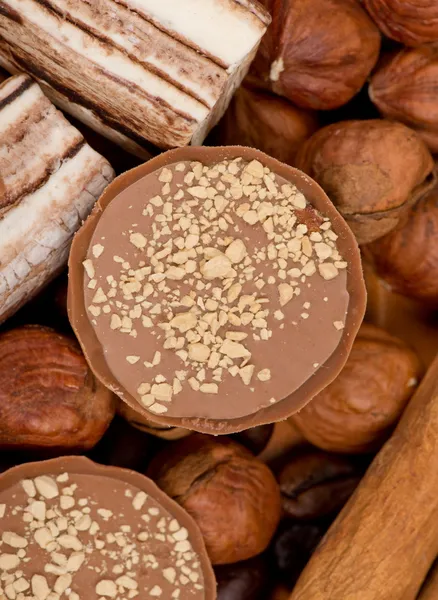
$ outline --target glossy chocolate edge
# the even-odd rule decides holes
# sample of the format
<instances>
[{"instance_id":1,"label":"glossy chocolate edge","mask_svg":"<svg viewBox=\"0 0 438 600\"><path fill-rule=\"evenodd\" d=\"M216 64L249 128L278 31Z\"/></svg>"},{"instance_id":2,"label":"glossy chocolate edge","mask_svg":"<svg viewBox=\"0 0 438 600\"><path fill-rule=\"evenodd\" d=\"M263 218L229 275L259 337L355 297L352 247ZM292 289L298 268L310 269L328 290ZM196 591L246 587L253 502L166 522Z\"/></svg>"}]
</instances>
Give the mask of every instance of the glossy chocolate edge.
<instances>
[{"instance_id":1,"label":"glossy chocolate edge","mask_svg":"<svg viewBox=\"0 0 438 600\"><path fill-rule=\"evenodd\" d=\"M364 317L366 305L366 291L359 248L353 233L320 186L306 174L255 149L237 146L223 147L190 147L171 150L116 178L105 190L89 217L74 238L69 259L68 311L70 321L92 370L98 378L144 418L157 424L185 428L204 433L217 435L234 433L256 426L284 420L300 410L317 394L334 380L343 367L349 355L354 340ZM313 206L331 220L333 229L339 236L337 243L340 251L349 264L347 275L347 290L350 296L345 326L338 346L328 360L297 390L285 398L272 405L240 418L225 420L219 420L193 417L183 418L156 415L144 409L135 398L122 389L105 362L103 351L87 315L83 291L83 266L92 236L102 213L112 200L122 191L143 177L170 164L185 161L198 161L208 165L225 160L232 160L239 157L249 161L256 159L287 180L295 184Z\"/></svg>"},{"instance_id":2,"label":"glossy chocolate edge","mask_svg":"<svg viewBox=\"0 0 438 600\"><path fill-rule=\"evenodd\" d=\"M58 475L63 473L91 475L107 477L129 484L145 492L152 497L177 520L183 526L189 531L189 538L194 550L198 554L202 568L204 579L205 600L215 600L217 596L216 591L216 581L201 532L193 519L186 511L159 488L152 480L137 472L118 467L100 465L85 457L79 456L67 456L43 461L26 463L11 468L0 475L0 492L23 480L44 475Z\"/></svg>"}]
</instances>

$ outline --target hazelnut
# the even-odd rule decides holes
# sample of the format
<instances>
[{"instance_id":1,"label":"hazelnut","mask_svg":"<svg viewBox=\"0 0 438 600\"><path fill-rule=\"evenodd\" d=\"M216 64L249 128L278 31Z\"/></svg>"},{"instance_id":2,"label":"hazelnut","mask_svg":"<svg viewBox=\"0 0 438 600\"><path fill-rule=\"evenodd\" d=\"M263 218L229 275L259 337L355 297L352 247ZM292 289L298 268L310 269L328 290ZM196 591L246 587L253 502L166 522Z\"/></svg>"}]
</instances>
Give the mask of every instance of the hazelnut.
<instances>
[{"instance_id":1,"label":"hazelnut","mask_svg":"<svg viewBox=\"0 0 438 600\"><path fill-rule=\"evenodd\" d=\"M380 35L377 28L358 2L350 0L262 0L272 15L273 20L262 42L252 69L252 76L258 83L304 108L320 110L334 109L346 103L361 89L378 58L380 46Z\"/></svg>"},{"instance_id":2,"label":"hazelnut","mask_svg":"<svg viewBox=\"0 0 438 600\"><path fill-rule=\"evenodd\" d=\"M280 516L280 494L277 482L269 468L255 457L244 447L226 438L216 439L200 434L195 434L169 446L156 456L150 466L148 474L166 493L180 504L196 521L202 533L212 564L226 564L245 560L262 552L268 545L277 527Z\"/></svg>"},{"instance_id":3,"label":"hazelnut","mask_svg":"<svg viewBox=\"0 0 438 600\"><path fill-rule=\"evenodd\" d=\"M39 326L26 326L0 334L0 449L35 449L62 452L77 452L92 448L102 437L114 416L115 404L113 395L92 374L76 341L47 328Z\"/></svg>"},{"instance_id":4,"label":"hazelnut","mask_svg":"<svg viewBox=\"0 0 438 600\"><path fill-rule=\"evenodd\" d=\"M438 307L438 185L404 215L397 228L382 238L363 248L365 255L371 259L378 275L388 283L392 291Z\"/></svg>"},{"instance_id":5,"label":"hazelnut","mask_svg":"<svg viewBox=\"0 0 438 600\"><path fill-rule=\"evenodd\" d=\"M249 560L229 565L221 565L214 568L217 583L217 600L265 600L271 588L270 579L269 567L265 556L258 556Z\"/></svg>"},{"instance_id":6,"label":"hazelnut","mask_svg":"<svg viewBox=\"0 0 438 600\"><path fill-rule=\"evenodd\" d=\"M403 44L409 46L416 46L436 41L438 41L438 4L433 0L364 0L364 4L367 10L380 29L386 36Z\"/></svg>"},{"instance_id":7,"label":"hazelnut","mask_svg":"<svg viewBox=\"0 0 438 600\"><path fill-rule=\"evenodd\" d=\"M362 476L363 470L361 464L349 457L342 455L338 456L311 448L306 448L294 453L280 471L277 477L279 482L282 500L283 514L288 517L298 520L307 520L337 514L354 491Z\"/></svg>"},{"instance_id":8,"label":"hazelnut","mask_svg":"<svg viewBox=\"0 0 438 600\"><path fill-rule=\"evenodd\" d=\"M296 107L287 101L270 93L242 86L235 94L228 109L218 127L215 142L219 145L242 145L256 148L285 163L293 165L297 151L304 141L318 129L318 123L315 114Z\"/></svg>"},{"instance_id":9,"label":"hazelnut","mask_svg":"<svg viewBox=\"0 0 438 600\"><path fill-rule=\"evenodd\" d=\"M364 324L360 330L346 364L338 377L305 407L291 419L307 440L318 447L332 452L349 453L358 453L372 451L379 447L388 436L399 418L415 389L421 375L421 367L417 357L404 342L392 336L383 330L372 325Z\"/></svg>"},{"instance_id":10,"label":"hazelnut","mask_svg":"<svg viewBox=\"0 0 438 600\"><path fill-rule=\"evenodd\" d=\"M396 226L403 212L433 186L435 177L433 159L426 146L416 133L400 123L377 119L365 121L345 121L324 127L305 142L297 156L295 165L318 182L347 221L360 244L370 242L386 234Z\"/></svg>"},{"instance_id":11,"label":"hazelnut","mask_svg":"<svg viewBox=\"0 0 438 600\"><path fill-rule=\"evenodd\" d=\"M383 63L373 76L369 88L369 96L382 115L404 123L416 131L433 152L438 152L438 98L436 92L436 83L438 79L438 46L426 46L419 48L402 50Z\"/></svg>"}]
</instances>

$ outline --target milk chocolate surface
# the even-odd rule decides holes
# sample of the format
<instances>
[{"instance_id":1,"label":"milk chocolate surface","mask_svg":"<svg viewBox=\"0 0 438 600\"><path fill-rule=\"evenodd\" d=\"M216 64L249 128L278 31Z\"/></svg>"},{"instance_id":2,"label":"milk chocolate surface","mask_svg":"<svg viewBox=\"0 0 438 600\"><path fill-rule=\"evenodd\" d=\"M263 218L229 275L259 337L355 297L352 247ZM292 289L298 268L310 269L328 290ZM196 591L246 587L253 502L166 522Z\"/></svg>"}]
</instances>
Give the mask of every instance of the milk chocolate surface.
<instances>
[{"instance_id":1,"label":"milk chocolate surface","mask_svg":"<svg viewBox=\"0 0 438 600\"><path fill-rule=\"evenodd\" d=\"M301 173L258 152L241 148L196 149L170 152L119 178L76 238L70 260L70 318L93 369L124 400L143 415L167 425L179 425L207 432L224 433L290 415L333 379L346 357L364 311L364 290L357 247L349 229L317 185Z\"/></svg>"},{"instance_id":2,"label":"milk chocolate surface","mask_svg":"<svg viewBox=\"0 0 438 600\"><path fill-rule=\"evenodd\" d=\"M30 463L10 470L0 477L0 597L15 598L22 592L24 598L45 599L49 593L59 594L53 597L74 600L153 598L184 600L215 599L214 578L199 531L189 516L148 479L134 472L112 467L101 467L84 458L69 457L38 463Z\"/></svg>"}]
</instances>

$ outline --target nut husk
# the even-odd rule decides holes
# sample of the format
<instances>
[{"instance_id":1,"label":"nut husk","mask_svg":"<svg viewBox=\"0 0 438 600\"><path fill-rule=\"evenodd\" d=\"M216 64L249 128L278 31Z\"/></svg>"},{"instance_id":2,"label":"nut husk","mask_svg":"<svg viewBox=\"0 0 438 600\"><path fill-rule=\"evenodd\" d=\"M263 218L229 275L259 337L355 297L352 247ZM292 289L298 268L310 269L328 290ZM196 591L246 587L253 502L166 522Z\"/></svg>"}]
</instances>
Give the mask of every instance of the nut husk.
<instances>
[{"instance_id":1,"label":"nut husk","mask_svg":"<svg viewBox=\"0 0 438 600\"><path fill-rule=\"evenodd\" d=\"M433 152L438 152L438 98L436 92L436 88L438 77L438 48L436 45L402 50L383 63L373 76L369 88L369 94L372 101L384 116L404 123L416 131Z\"/></svg>"},{"instance_id":2,"label":"nut husk","mask_svg":"<svg viewBox=\"0 0 438 600\"><path fill-rule=\"evenodd\" d=\"M433 0L364 0L364 4L367 10L380 29L386 36L407 46L417 46L438 40L438 4Z\"/></svg>"},{"instance_id":3,"label":"nut husk","mask_svg":"<svg viewBox=\"0 0 438 600\"><path fill-rule=\"evenodd\" d=\"M285 163L293 165L297 152L305 140L309 138L318 128L318 120L315 114L297 107L286 100L267 92L242 86L235 94L227 111L219 124L217 132L217 142L221 145L242 145L256 148Z\"/></svg>"},{"instance_id":4,"label":"nut husk","mask_svg":"<svg viewBox=\"0 0 438 600\"><path fill-rule=\"evenodd\" d=\"M382 238L364 247L364 255L371 259L377 273L383 278L393 291L421 301L434 307L438 307L438 185L432 190L403 216L397 228Z\"/></svg>"},{"instance_id":5,"label":"nut husk","mask_svg":"<svg viewBox=\"0 0 438 600\"><path fill-rule=\"evenodd\" d=\"M401 415L417 384L421 375L421 366L416 355L405 343L373 325L363 324L346 365L335 381L319 394L305 407L291 419L307 440L322 449L334 452L347 453L368 452L377 449L388 436Z\"/></svg>"},{"instance_id":6,"label":"nut husk","mask_svg":"<svg viewBox=\"0 0 438 600\"><path fill-rule=\"evenodd\" d=\"M92 448L102 437L115 414L115 402L113 394L102 385L92 374L76 341L47 328L38 326L26 326L0 334L0 449L35 449L56 451L60 453L80 452Z\"/></svg>"},{"instance_id":7,"label":"nut husk","mask_svg":"<svg viewBox=\"0 0 438 600\"><path fill-rule=\"evenodd\" d=\"M433 186L435 178L433 159L426 146L416 133L402 124L380 119L362 121L346 121L330 125L319 130L303 145L296 158L296 166L318 182L347 221L360 244L367 243L379 238L395 228L403 212L420 198Z\"/></svg>"},{"instance_id":8,"label":"nut husk","mask_svg":"<svg viewBox=\"0 0 438 600\"><path fill-rule=\"evenodd\" d=\"M263 0L263 4L270 10L273 20L262 42L251 72L255 81L278 94L287 98L299 106L318 110L333 109L344 105L361 89L378 58L380 47L380 35L376 26L356 0Z\"/></svg>"},{"instance_id":9,"label":"nut husk","mask_svg":"<svg viewBox=\"0 0 438 600\"><path fill-rule=\"evenodd\" d=\"M169 446L156 456L150 466L148 474L164 492L179 503L196 521L202 533L212 564L228 564L248 559L262 552L268 545L278 524L280 516L280 495L278 485L270 469L242 446L226 438L216 439L200 434L195 434Z\"/></svg>"},{"instance_id":10,"label":"nut husk","mask_svg":"<svg viewBox=\"0 0 438 600\"><path fill-rule=\"evenodd\" d=\"M325 536L298 581L289 600L359 599L364 600L414 600L430 567L438 553L438 464L438 357L412 399L392 437L379 452L353 495Z\"/></svg>"}]
</instances>

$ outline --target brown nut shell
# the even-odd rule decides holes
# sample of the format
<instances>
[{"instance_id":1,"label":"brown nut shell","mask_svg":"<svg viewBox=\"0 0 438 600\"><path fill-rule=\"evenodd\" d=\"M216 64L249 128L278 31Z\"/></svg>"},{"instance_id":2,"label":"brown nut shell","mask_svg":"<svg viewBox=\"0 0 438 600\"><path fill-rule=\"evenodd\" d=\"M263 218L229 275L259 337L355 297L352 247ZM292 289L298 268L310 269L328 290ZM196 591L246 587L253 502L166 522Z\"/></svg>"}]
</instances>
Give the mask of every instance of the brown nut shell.
<instances>
[{"instance_id":1,"label":"brown nut shell","mask_svg":"<svg viewBox=\"0 0 438 600\"><path fill-rule=\"evenodd\" d=\"M372 101L383 116L402 122L414 129L433 152L438 152L438 101L436 91L436 83L438 79L438 47L434 45L411 49L404 49L394 55L383 63L373 76L369 88L369 94Z\"/></svg>"},{"instance_id":2,"label":"brown nut shell","mask_svg":"<svg viewBox=\"0 0 438 600\"><path fill-rule=\"evenodd\" d=\"M216 600L216 585L214 573L207 555L204 541L197 525L187 512L158 488L153 481L143 475L132 470L111 466L102 466L84 457L67 456L45 461L27 463L12 468L0 475L0 493L4 491L23 480L50 475L61 475L65 473L79 475L87 475L115 480L139 489L149 495L155 500L179 522L188 531L193 549L198 555L204 579L204 600ZM95 593L93 589L93 597Z\"/></svg>"},{"instance_id":3,"label":"brown nut shell","mask_svg":"<svg viewBox=\"0 0 438 600\"><path fill-rule=\"evenodd\" d=\"M417 46L433 42L438 41L438 4L433 0L364 0L365 7L382 32L388 37L401 43L407 46Z\"/></svg>"},{"instance_id":4,"label":"brown nut shell","mask_svg":"<svg viewBox=\"0 0 438 600\"><path fill-rule=\"evenodd\" d=\"M361 89L378 58L380 47L380 35L378 29L356 0L262 0L274 19L261 43L260 49L252 68L252 76L264 86L304 108L323 110L333 109L344 105Z\"/></svg>"},{"instance_id":5,"label":"brown nut shell","mask_svg":"<svg viewBox=\"0 0 438 600\"><path fill-rule=\"evenodd\" d=\"M359 453L371 451L379 447L389 434L401 415L408 401L414 392L422 372L418 358L405 343L373 325L363 324L345 367L335 381L316 397L302 410L292 417L292 421L308 441L320 448L328 451L344 453Z\"/></svg>"},{"instance_id":6,"label":"brown nut shell","mask_svg":"<svg viewBox=\"0 0 438 600\"><path fill-rule=\"evenodd\" d=\"M364 121L345 121L322 128L303 145L296 158L296 166L318 182L347 221L360 244L371 242L395 228L403 212L412 205L433 186L435 179L433 159L425 144L415 132L400 123L377 119Z\"/></svg>"},{"instance_id":7,"label":"brown nut shell","mask_svg":"<svg viewBox=\"0 0 438 600\"><path fill-rule=\"evenodd\" d=\"M254 149L230 146L226 147L191 147L169 151L132 170L117 178L105 191L97 203L92 213L74 239L69 261L68 309L70 322L77 336L93 372L110 389L115 390L128 406L160 426L181 427L205 433L224 434L233 433L255 426L283 420L301 408L316 394L333 380L345 364L355 336L363 319L366 298L360 256L356 241L348 226L320 187L303 173L276 160ZM122 191L145 176L167 165L180 161L198 161L207 165L226 159L231 160L238 157L250 161L256 158L280 176L294 183L312 205L331 221L333 229L338 236L337 245L342 256L348 261L347 278L347 290L349 294L349 305L340 343L326 362L298 389L284 399L243 417L221 420L193 417L176 418L153 413L141 406L137 399L126 391L120 392L120 386L105 361L104 353L88 318L83 291L83 262L86 258L91 239L104 210Z\"/></svg>"},{"instance_id":8,"label":"brown nut shell","mask_svg":"<svg viewBox=\"0 0 438 600\"><path fill-rule=\"evenodd\" d=\"M434 307L438 307L438 185L404 215L397 228L382 238L364 247L365 255L370 257L377 272L389 285L392 291L418 300Z\"/></svg>"},{"instance_id":9,"label":"brown nut shell","mask_svg":"<svg viewBox=\"0 0 438 600\"><path fill-rule=\"evenodd\" d=\"M248 559L262 552L268 545L277 527L280 516L280 494L278 485L270 469L242 446L226 438L217 439L199 434L195 434L172 445L155 457L150 466L148 474L164 492L179 503L193 518L202 532L209 556L213 564L226 564Z\"/></svg>"},{"instance_id":10,"label":"brown nut shell","mask_svg":"<svg viewBox=\"0 0 438 600\"><path fill-rule=\"evenodd\" d=\"M251 88L243 85L235 94L227 111L219 124L217 132L217 140L220 145L240 145L256 148L285 163L293 165L297 152L305 140L309 138L318 128L318 120L315 113L298 108L286 100L267 92Z\"/></svg>"},{"instance_id":11,"label":"brown nut shell","mask_svg":"<svg viewBox=\"0 0 438 600\"><path fill-rule=\"evenodd\" d=\"M101 438L115 415L115 397L91 372L76 341L47 328L38 326L26 326L0 334L0 449L42 449L70 452L90 450Z\"/></svg>"}]
</instances>

